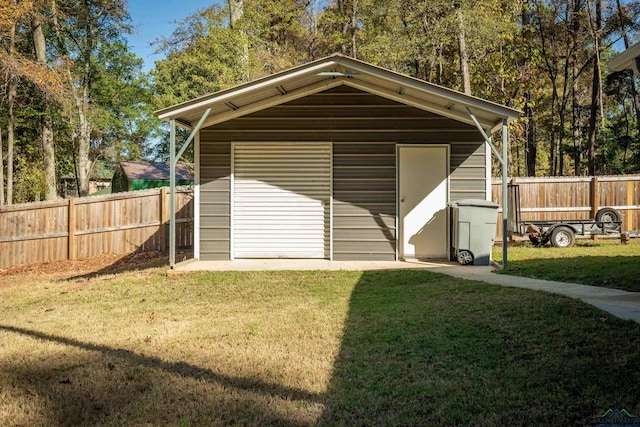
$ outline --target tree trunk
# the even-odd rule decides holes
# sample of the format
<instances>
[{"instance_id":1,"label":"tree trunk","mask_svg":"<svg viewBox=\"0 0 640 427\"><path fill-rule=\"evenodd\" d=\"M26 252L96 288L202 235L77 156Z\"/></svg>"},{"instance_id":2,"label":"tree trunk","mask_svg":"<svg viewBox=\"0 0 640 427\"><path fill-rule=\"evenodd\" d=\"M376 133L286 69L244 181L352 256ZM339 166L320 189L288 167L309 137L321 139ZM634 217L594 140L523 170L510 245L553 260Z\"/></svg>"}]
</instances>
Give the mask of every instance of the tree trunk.
<instances>
[{"instance_id":1,"label":"tree trunk","mask_svg":"<svg viewBox=\"0 0 640 427\"><path fill-rule=\"evenodd\" d=\"M534 177L536 175L537 153L537 146L535 136L535 121L532 106L531 108L532 100L532 94L528 90L525 96L526 102L524 110L525 116L527 119L524 130L526 139L525 157L526 165L526 176Z\"/></svg>"},{"instance_id":2,"label":"tree trunk","mask_svg":"<svg viewBox=\"0 0 640 427\"><path fill-rule=\"evenodd\" d=\"M534 114L532 104L533 103L531 90L528 87L525 93L525 100L524 113L527 121L524 123L525 143L525 150L526 176L536 176L537 148L535 137L535 125ZM523 24L522 35L525 40L531 41L533 37L533 32L531 28L532 20L532 14L528 2L524 3L522 13L522 26ZM529 55L529 50L526 50L525 55L526 55L524 67L526 72L529 73L531 66L531 59Z\"/></svg>"},{"instance_id":3,"label":"tree trunk","mask_svg":"<svg viewBox=\"0 0 640 427\"><path fill-rule=\"evenodd\" d=\"M17 82L15 78L12 78L9 84L7 108L8 109L7 130L7 183L6 185L7 189L6 204L10 206L13 202L13 185L14 141L14 113L13 115L14 100L17 89Z\"/></svg>"},{"instance_id":4,"label":"tree trunk","mask_svg":"<svg viewBox=\"0 0 640 427\"><path fill-rule=\"evenodd\" d=\"M42 93L43 105L44 105L40 122L41 126L41 139L43 151L46 188L45 200L56 200L58 197L56 183L55 158L55 153L53 133L53 125L48 110L46 96ZM37 63L47 66L45 37L44 36L41 24L37 19L32 19L33 39Z\"/></svg>"},{"instance_id":5,"label":"tree trunk","mask_svg":"<svg viewBox=\"0 0 640 427\"><path fill-rule=\"evenodd\" d=\"M595 158L596 144L596 126L598 111L598 107L600 96L600 62L599 62L601 18L601 0L596 0L594 34L594 42L596 53L596 59L594 63L592 86L591 107L589 121L588 146L588 164L589 174L594 176L596 172Z\"/></svg>"},{"instance_id":6,"label":"tree trunk","mask_svg":"<svg viewBox=\"0 0 640 427\"><path fill-rule=\"evenodd\" d=\"M549 160L550 173L551 177L556 175L556 114L557 98L556 83L555 79L552 79L552 88L551 111L550 136L549 141L549 150L550 162Z\"/></svg>"},{"instance_id":7,"label":"tree trunk","mask_svg":"<svg viewBox=\"0 0 640 427\"><path fill-rule=\"evenodd\" d=\"M571 70L571 98L572 102L571 107L571 122L572 130L573 150L574 176L580 176L582 173L581 163L582 159L582 137L579 124L580 118L580 105L578 99L578 51L578 35L580 31L581 23L578 17L583 4L580 0L576 0L574 4L572 19L572 30L570 33L573 48L571 54L572 59Z\"/></svg>"},{"instance_id":8,"label":"tree trunk","mask_svg":"<svg viewBox=\"0 0 640 427\"><path fill-rule=\"evenodd\" d=\"M462 80L463 92L468 95L471 95L470 79L468 65L468 56L466 47L465 32L465 25L460 2L459 0L454 3L458 25L458 37L459 47L460 65L460 69Z\"/></svg>"},{"instance_id":9,"label":"tree trunk","mask_svg":"<svg viewBox=\"0 0 640 427\"><path fill-rule=\"evenodd\" d=\"M342 37L340 45L340 53L347 55L347 46L345 42L346 36L348 32L349 28L348 19L346 18L345 3L344 5L345 0L337 0L337 4L338 12L339 16L343 19L341 31Z\"/></svg>"},{"instance_id":10,"label":"tree trunk","mask_svg":"<svg viewBox=\"0 0 640 427\"><path fill-rule=\"evenodd\" d=\"M351 29L352 56L355 60L357 57L357 42L356 38L357 22L357 0L353 0L352 6Z\"/></svg>"},{"instance_id":11,"label":"tree trunk","mask_svg":"<svg viewBox=\"0 0 640 427\"><path fill-rule=\"evenodd\" d=\"M89 158L90 136L90 125L87 119L88 107L88 86L83 89L83 96L80 98L76 97L76 102L78 109L79 130L78 135L78 167L80 187L79 190L79 196L82 197L89 195L89 175L91 167L91 163Z\"/></svg>"},{"instance_id":12,"label":"tree trunk","mask_svg":"<svg viewBox=\"0 0 640 427\"><path fill-rule=\"evenodd\" d=\"M12 71L8 74L7 113L7 172L6 195L6 204L10 206L13 202L13 164L14 134L14 117L13 113L14 101L17 90L17 80ZM9 45L8 52L10 58L13 58L15 46L16 23L14 21L10 29ZM16 0L13 0L12 3L15 8L16 5Z\"/></svg>"},{"instance_id":13,"label":"tree trunk","mask_svg":"<svg viewBox=\"0 0 640 427\"><path fill-rule=\"evenodd\" d=\"M251 80L249 62L249 44L246 30L244 28L240 28L241 35L243 44L242 49L241 63L243 68L242 73L242 77L243 81L247 82ZM236 29L236 23L244 16L244 0L228 0L228 4L230 16L230 25L231 29Z\"/></svg>"},{"instance_id":14,"label":"tree trunk","mask_svg":"<svg viewBox=\"0 0 640 427\"><path fill-rule=\"evenodd\" d=\"M581 167L581 153L582 149L581 138L579 123L579 104L577 99L578 87L576 67L577 65L574 60L572 73L573 77L572 84L572 116L571 123L572 123L574 159L574 176L580 176L582 172Z\"/></svg>"},{"instance_id":15,"label":"tree trunk","mask_svg":"<svg viewBox=\"0 0 640 427\"><path fill-rule=\"evenodd\" d=\"M3 206L5 204L4 173L4 168L3 145L2 134L2 130L0 127L0 206Z\"/></svg>"},{"instance_id":16,"label":"tree trunk","mask_svg":"<svg viewBox=\"0 0 640 427\"><path fill-rule=\"evenodd\" d=\"M91 55L93 51L93 37L91 29L88 25L85 29L85 35L87 38L87 45L86 49L83 53L84 66L80 90L76 86L75 81L70 68L66 67L67 80L76 106L78 119L77 128L78 158L78 164L77 168L79 185L78 192L80 196L87 196L89 191L89 174L91 167L91 163L89 158L90 138L90 124L88 120L89 100L89 92L91 81ZM67 51L62 35L62 30L59 21L56 0L51 0L51 9L53 24L55 30L57 42L62 52Z\"/></svg>"}]
</instances>

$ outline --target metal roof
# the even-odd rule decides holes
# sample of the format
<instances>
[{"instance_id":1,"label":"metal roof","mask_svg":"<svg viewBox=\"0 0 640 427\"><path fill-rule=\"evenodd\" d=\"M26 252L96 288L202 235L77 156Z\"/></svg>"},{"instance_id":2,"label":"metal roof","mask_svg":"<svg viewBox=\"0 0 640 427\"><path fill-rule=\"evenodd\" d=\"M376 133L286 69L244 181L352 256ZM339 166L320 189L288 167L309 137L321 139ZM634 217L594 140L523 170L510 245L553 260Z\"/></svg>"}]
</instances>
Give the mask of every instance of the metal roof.
<instances>
[{"instance_id":1,"label":"metal roof","mask_svg":"<svg viewBox=\"0 0 640 427\"><path fill-rule=\"evenodd\" d=\"M127 178L139 180L164 180L169 181L170 177L170 173L169 164L160 162L128 161L122 161L119 164ZM176 166L176 179L184 181L193 180L193 175L188 166L183 163L178 163Z\"/></svg>"},{"instance_id":2,"label":"metal roof","mask_svg":"<svg viewBox=\"0 0 640 427\"><path fill-rule=\"evenodd\" d=\"M342 85L353 87L379 96L469 124L474 124L466 109L470 108L483 128L490 130L502 123L502 119L511 120L521 115L520 111L389 70L339 54L335 54L328 57L311 62L241 85L187 101L155 112L160 119L167 121L176 120L177 124L186 128L193 128L206 110L211 107L211 113L203 123L202 128L220 123Z\"/></svg>"},{"instance_id":3,"label":"metal roof","mask_svg":"<svg viewBox=\"0 0 640 427\"><path fill-rule=\"evenodd\" d=\"M640 74L640 42L631 46L623 52L612 58L609 62L609 67L614 71L621 71L625 69L634 69L635 72Z\"/></svg>"}]
</instances>

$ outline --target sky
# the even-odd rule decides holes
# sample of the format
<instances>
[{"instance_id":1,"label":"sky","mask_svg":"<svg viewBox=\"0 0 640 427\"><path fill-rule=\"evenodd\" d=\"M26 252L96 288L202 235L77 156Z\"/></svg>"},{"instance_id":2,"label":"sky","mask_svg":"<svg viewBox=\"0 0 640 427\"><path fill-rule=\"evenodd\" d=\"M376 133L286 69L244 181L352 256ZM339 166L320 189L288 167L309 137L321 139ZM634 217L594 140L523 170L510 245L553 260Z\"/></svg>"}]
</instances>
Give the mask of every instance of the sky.
<instances>
[{"instance_id":1,"label":"sky","mask_svg":"<svg viewBox=\"0 0 640 427\"><path fill-rule=\"evenodd\" d=\"M174 22L179 21L197 11L215 3L215 0L128 0L129 11L134 27L133 34L128 36L130 48L136 55L144 60L144 72L152 69L156 60L161 59L162 55L153 54L155 48L149 44L160 37L170 35L176 26Z\"/></svg>"}]
</instances>

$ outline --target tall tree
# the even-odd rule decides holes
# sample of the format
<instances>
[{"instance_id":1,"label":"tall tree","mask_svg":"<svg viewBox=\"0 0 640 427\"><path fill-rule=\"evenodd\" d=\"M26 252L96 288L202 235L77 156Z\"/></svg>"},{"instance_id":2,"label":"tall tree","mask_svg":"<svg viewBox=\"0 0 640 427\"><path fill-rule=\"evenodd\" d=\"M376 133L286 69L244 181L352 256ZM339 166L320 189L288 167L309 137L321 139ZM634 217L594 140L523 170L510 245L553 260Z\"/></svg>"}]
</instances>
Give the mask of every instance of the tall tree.
<instances>
[{"instance_id":1,"label":"tall tree","mask_svg":"<svg viewBox=\"0 0 640 427\"><path fill-rule=\"evenodd\" d=\"M457 0L453 3L456 10L456 15L458 34L457 33L458 43L459 59L460 67L460 71L462 82L462 87L465 94L471 95L471 85L469 71L467 50L466 43L466 29L460 0Z\"/></svg>"},{"instance_id":2,"label":"tall tree","mask_svg":"<svg viewBox=\"0 0 640 427\"><path fill-rule=\"evenodd\" d=\"M535 130L535 122L533 106L533 94L529 84L524 93L524 112L526 120L524 124L526 176L536 176L537 148ZM530 45L534 39L532 20L533 11L529 1L524 1L522 7L522 37L529 47L524 49L524 55L523 68L527 74L530 74L532 65L531 57L532 55Z\"/></svg>"},{"instance_id":3,"label":"tall tree","mask_svg":"<svg viewBox=\"0 0 640 427\"><path fill-rule=\"evenodd\" d=\"M3 144L2 129L0 126L0 206L3 206L5 204L4 181L4 165L3 148Z\"/></svg>"},{"instance_id":4,"label":"tall tree","mask_svg":"<svg viewBox=\"0 0 640 427\"><path fill-rule=\"evenodd\" d=\"M9 33L8 60L7 78L7 147L7 176L6 203L9 205L13 204L14 158L14 106L15 96L17 92L18 82L16 73L14 68L16 39L16 28L17 16L11 21ZM13 9L17 9L17 4L16 0L12 0ZM13 14L18 15L18 13Z\"/></svg>"},{"instance_id":5,"label":"tall tree","mask_svg":"<svg viewBox=\"0 0 640 427\"><path fill-rule=\"evenodd\" d=\"M101 43L118 37L124 32L128 31L128 17L125 0L51 0L51 11L56 37L58 53L67 60L67 77L69 88L75 105L75 120L78 160L79 195L86 196L89 190L89 178L92 162L90 156L91 128L91 92L95 71L94 56Z\"/></svg>"},{"instance_id":6,"label":"tall tree","mask_svg":"<svg viewBox=\"0 0 640 427\"><path fill-rule=\"evenodd\" d=\"M591 104L589 120L588 141L588 170L590 175L596 175L596 169L595 157L596 149L596 134L598 107L602 106L600 101L601 93L600 48L600 39L602 27L602 7L601 0L595 0L595 14L593 19L592 28L594 47L596 55L596 60L594 61L593 72L591 98Z\"/></svg>"},{"instance_id":7,"label":"tall tree","mask_svg":"<svg viewBox=\"0 0 640 427\"><path fill-rule=\"evenodd\" d=\"M46 93L42 92L43 98L41 115L40 119L41 141L43 151L45 179L47 191L45 196L46 200L53 200L57 199L56 173L55 166L55 152L52 119L48 111L48 103ZM46 43L42 23L42 17L34 14L31 19L32 34L36 60L42 67L47 67Z\"/></svg>"},{"instance_id":8,"label":"tall tree","mask_svg":"<svg viewBox=\"0 0 640 427\"><path fill-rule=\"evenodd\" d=\"M92 156L95 160L99 157L113 163L123 160L140 160L150 150L147 141L161 124L153 114L152 95L151 85L147 74L142 71L143 61L130 52L127 44L121 40L101 44L95 55L95 76L93 81L91 98L93 103L92 122Z\"/></svg>"}]
</instances>

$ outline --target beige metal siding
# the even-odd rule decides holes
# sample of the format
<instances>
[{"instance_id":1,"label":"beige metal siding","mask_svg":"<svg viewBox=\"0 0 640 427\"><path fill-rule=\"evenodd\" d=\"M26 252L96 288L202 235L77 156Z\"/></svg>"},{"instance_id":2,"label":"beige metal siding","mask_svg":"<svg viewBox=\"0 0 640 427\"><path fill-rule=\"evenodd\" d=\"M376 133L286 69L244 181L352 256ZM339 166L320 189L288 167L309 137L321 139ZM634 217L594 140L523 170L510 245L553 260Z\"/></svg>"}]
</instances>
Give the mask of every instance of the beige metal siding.
<instances>
[{"instance_id":1,"label":"beige metal siding","mask_svg":"<svg viewBox=\"0 0 640 427\"><path fill-rule=\"evenodd\" d=\"M306 144L286 143L233 143L233 246L235 258L330 258L331 148L331 144L323 143Z\"/></svg>"},{"instance_id":2,"label":"beige metal siding","mask_svg":"<svg viewBox=\"0 0 640 427\"><path fill-rule=\"evenodd\" d=\"M331 141L334 145L334 259L395 259L395 144L420 143L450 144L451 164L451 200L473 197L485 198L485 181L484 145L481 137L475 127L347 87L340 87L206 128L201 132L203 189L200 212L204 223L204 216L230 215L229 201L230 141L279 142L293 141L302 144L306 142ZM201 259L229 259L229 229L226 223L218 227L202 228L201 233ZM205 192L205 171L209 179L209 192Z\"/></svg>"},{"instance_id":3,"label":"beige metal siding","mask_svg":"<svg viewBox=\"0 0 640 427\"><path fill-rule=\"evenodd\" d=\"M452 144L451 149L450 172L450 201L456 201L466 199L486 199L486 165L485 167L486 152L484 143L477 143L473 144Z\"/></svg>"},{"instance_id":4,"label":"beige metal siding","mask_svg":"<svg viewBox=\"0 0 640 427\"><path fill-rule=\"evenodd\" d=\"M395 223L396 201L396 172L395 143L334 144L334 175L333 180L334 196L333 243L335 260L394 260L396 256L396 227Z\"/></svg>"},{"instance_id":5,"label":"beige metal siding","mask_svg":"<svg viewBox=\"0 0 640 427\"><path fill-rule=\"evenodd\" d=\"M200 138L200 157L201 161L200 176L201 183L200 198L200 260L230 260L230 185L231 163L231 143L222 141L216 141L208 132L202 132Z\"/></svg>"}]
</instances>

